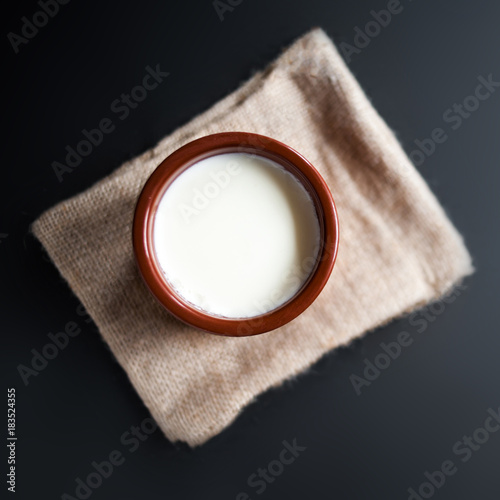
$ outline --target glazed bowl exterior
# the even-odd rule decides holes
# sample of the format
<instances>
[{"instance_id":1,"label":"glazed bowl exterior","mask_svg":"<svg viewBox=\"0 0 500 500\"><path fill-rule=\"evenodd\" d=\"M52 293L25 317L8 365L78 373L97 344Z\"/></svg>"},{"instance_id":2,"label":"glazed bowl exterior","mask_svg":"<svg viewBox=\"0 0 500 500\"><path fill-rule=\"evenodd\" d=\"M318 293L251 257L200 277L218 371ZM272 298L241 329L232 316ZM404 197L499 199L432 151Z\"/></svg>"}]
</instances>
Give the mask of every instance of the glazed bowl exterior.
<instances>
[{"instance_id":1,"label":"glazed bowl exterior","mask_svg":"<svg viewBox=\"0 0 500 500\"><path fill-rule=\"evenodd\" d=\"M293 320L310 306L327 283L335 263L339 242L339 226L337 212L333 198L327 184L312 164L292 148L276 140L260 135L243 132L228 132L206 136L193 141L176 150L161 163L147 181L139 197L135 211L133 225L133 246L137 265L146 285L159 302L173 315L187 324L210 333L229 336L246 336L264 333L278 328ZM167 280L158 263L155 252L153 235L155 215L162 196L175 179L192 165L206 158L225 153L242 153L261 156L274 161L293 174L308 192L314 204L320 225L320 246L316 264L303 286L289 301L262 315L246 318L230 318L209 314L179 296Z\"/></svg>"}]
</instances>

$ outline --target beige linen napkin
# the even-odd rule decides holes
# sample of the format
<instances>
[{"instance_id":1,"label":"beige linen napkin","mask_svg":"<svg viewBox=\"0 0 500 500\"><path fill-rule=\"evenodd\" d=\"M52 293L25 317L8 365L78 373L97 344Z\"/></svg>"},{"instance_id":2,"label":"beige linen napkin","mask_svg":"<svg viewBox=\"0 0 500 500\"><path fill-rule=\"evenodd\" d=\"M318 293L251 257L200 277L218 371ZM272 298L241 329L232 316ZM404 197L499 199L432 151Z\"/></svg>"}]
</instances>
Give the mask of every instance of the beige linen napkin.
<instances>
[{"instance_id":1,"label":"beige linen napkin","mask_svg":"<svg viewBox=\"0 0 500 500\"><path fill-rule=\"evenodd\" d=\"M157 147L132 160L83 193L48 210L34 223L33 230L66 280L86 308L154 418L169 440L199 445L223 430L256 395L303 371L331 349L347 343L371 329L441 296L472 270L470 258L459 235L383 120L374 110L325 33L317 28L299 39L273 63L219 103L161 141ZM146 179L164 158L185 143L205 135L225 131L248 131L270 136L295 148L313 163L328 182L336 202L340 221L340 246L337 262L328 284L314 304L297 319L279 330L249 338L224 338L197 331L169 316L149 293L136 271L131 241L131 228L136 200Z\"/></svg>"}]
</instances>

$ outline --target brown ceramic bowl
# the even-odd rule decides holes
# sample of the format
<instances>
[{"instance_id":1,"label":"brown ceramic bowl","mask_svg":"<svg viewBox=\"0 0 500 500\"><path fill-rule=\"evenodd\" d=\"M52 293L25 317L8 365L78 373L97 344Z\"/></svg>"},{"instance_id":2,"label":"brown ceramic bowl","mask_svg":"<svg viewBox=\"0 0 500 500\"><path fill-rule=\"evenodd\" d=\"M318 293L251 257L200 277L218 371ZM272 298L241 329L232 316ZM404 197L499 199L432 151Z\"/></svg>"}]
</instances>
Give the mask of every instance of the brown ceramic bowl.
<instances>
[{"instance_id":1,"label":"brown ceramic bowl","mask_svg":"<svg viewBox=\"0 0 500 500\"><path fill-rule=\"evenodd\" d=\"M328 186L312 164L297 152L288 146L273 139L255 134L240 132L229 132L206 136L185 145L173 153L160 164L147 181L137 202L133 225L133 244L136 260L141 274L150 291L169 312L187 324L210 333L229 336L244 336L260 334L281 327L294 319L312 304L327 282L333 269L337 253L339 240L337 211ZM176 177L195 163L205 158L224 153L244 153L258 155L275 161L293 174L302 183L314 202L320 226L321 245L316 263L307 280L299 291L287 302L277 308L258 316L238 319L211 315L194 306L178 295L166 279L157 261L153 244L153 230L156 211L160 200L166 190Z\"/></svg>"}]
</instances>

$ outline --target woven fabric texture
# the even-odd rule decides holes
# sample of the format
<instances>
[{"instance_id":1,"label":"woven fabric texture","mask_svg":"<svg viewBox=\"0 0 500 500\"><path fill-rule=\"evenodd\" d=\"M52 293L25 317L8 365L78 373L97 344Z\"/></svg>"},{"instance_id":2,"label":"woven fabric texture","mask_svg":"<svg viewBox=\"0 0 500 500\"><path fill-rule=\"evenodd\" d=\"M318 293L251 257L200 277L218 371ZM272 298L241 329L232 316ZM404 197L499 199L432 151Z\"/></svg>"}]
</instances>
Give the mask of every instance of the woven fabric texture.
<instances>
[{"instance_id":1,"label":"woven fabric texture","mask_svg":"<svg viewBox=\"0 0 500 500\"><path fill-rule=\"evenodd\" d=\"M377 114L325 33L317 28L296 41L279 58L223 100L161 141L156 147L135 158L86 191L46 211L32 227L58 269L88 311L128 377L168 439L185 441L192 446L201 444L227 427L247 404L264 391L305 370L327 352L407 312L439 298L472 271L471 260L461 238L383 120ZM136 271L131 241L131 228L136 200L147 178L165 157L186 143L202 136L223 131L244 131L270 136L291 146L308 158L325 178L337 203L340 225L339 257L329 282L315 303L300 317L279 330L253 337L224 338L197 331L172 318L152 297Z\"/></svg>"}]
</instances>

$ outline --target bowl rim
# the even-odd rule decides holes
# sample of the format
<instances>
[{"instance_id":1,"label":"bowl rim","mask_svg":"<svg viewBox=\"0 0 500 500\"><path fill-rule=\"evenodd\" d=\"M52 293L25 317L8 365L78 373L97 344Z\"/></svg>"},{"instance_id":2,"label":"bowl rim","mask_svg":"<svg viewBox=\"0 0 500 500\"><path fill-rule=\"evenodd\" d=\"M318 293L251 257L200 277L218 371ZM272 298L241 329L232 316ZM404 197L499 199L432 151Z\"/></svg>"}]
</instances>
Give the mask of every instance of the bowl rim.
<instances>
[{"instance_id":1,"label":"bowl rim","mask_svg":"<svg viewBox=\"0 0 500 500\"><path fill-rule=\"evenodd\" d=\"M323 178L312 164L292 147L266 136L244 132L223 132L202 137L183 145L162 161L147 180L137 200L133 219L132 240L135 258L140 274L154 297L173 315L185 323L210 333L226 336L241 337L265 333L285 325L297 317L311 305L325 286L331 274L337 257L339 242L339 226L337 210L330 189ZM210 315L179 296L169 284L156 259L153 238L154 221L159 201L170 184L189 167L205 158L225 153L240 153L253 154L273 160L295 175L312 197L320 224L320 247L315 266L299 291L284 304L261 315L247 318L229 318Z\"/></svg>"}]
</instances>

